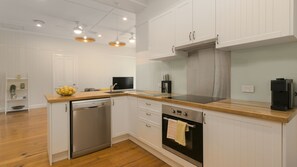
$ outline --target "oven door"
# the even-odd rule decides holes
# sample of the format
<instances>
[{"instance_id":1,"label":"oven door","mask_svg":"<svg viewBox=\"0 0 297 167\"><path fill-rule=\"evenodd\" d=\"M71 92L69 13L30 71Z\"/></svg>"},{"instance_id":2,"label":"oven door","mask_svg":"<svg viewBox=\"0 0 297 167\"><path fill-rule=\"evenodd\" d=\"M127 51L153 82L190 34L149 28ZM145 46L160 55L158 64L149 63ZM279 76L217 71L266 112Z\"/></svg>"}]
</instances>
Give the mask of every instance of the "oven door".
<instances>
[{"instance_id":1,"label":"oven door","mask_svg":"<svg viewBox=\"0 0 297 167\"><path fill-rule=\"evenodd\" d=\"M165 114L162 114L162 144L163 148L186 160L193 164L199 166L197 167L202 167L203 165L203 124L179 118ZM186 139L186 146L183 146L179 144L172 139L168 139L167 136L167 132L168 122L167 118L170 119L175 120L179 120L191 125L195 125L195 127L189 127L189 131L187 131L185 135Z\"/></svg>"}]
</instances>

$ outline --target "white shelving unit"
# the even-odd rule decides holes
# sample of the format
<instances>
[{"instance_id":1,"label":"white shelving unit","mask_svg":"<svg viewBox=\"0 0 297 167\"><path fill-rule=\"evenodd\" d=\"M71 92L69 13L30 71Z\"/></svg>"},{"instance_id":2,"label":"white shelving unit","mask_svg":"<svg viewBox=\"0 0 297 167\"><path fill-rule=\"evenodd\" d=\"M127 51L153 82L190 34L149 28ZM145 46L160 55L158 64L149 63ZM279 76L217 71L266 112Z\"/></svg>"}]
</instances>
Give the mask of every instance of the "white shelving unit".
<instances>
[{"instance_id":1,"label":"white shelving unit","mask_svg":"<svg viewBox=\"0 0 297 167\"><path fill-rule=\"evenodd\" d=\"M20 78L16 78L6 77L5 103L5 114L9 113L7 112L20 111L25 111L29 109L28 98L28 78L23 76L23 77ZM12 96L10 92L10 87L13 85L17 86L16 87L14 96ZM19 109L13 109L14 106L24 106L23 108ZM21 84L24 84L25 88L21 88Z\"/></svg>"}]
</instances>

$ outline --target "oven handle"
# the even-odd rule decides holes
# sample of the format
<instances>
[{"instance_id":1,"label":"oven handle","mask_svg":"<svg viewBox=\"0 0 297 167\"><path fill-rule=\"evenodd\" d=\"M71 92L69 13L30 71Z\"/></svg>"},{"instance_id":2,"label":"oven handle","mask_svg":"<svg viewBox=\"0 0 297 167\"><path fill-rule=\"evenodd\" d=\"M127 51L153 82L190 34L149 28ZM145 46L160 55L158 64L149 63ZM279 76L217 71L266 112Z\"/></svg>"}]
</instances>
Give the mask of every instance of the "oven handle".
<instances>
[{"instance_id":1,"label":"oven handle","mask_svg":"<svg viewBox=\"0 0 297 167\"><path fill-rule=\"evenodd\" d=\"M195 125L187 124L188 127L195 128L196 126ZM165 117L162 118L165 120L169 120L169 118ZM174 120L173 118L172 120Z\"/></svg>"}]
</instances>

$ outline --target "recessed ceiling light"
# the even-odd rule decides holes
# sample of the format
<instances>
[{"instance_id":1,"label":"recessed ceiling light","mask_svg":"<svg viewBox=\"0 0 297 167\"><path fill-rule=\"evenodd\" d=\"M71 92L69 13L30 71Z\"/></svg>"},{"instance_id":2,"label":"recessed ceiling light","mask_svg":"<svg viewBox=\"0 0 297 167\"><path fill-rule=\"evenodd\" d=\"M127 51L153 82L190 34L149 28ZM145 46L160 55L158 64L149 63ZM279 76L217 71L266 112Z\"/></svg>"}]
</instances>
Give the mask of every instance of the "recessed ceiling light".
<instances>
[{"instance_id":1,"label":"recessed ceiling light","mask_svg":"<svg viewBox=\"0 0 297 167\"><path fill-rule=\"evenodd\" d=\"M98 34L98 37L101 38L103 36L100 34Z\"/></svg>"},{"instance_id":2,"label":"recessed ceiling light","mask_svg":"<svg viewBox=\"0 0 297 167\"><path fill-rule=\"evenodd\" d=\"M45 23L44 21L40 20L33 20L35 24L35 26L40 28L41 26L42 28Z\"/></svg>"},{"instance_id":3,"label":"recessed ceiling light","mask_svg":"<svg viewBox=\"0 0 297 167\"><path fill-rule=\"evenodd\" d=\"M129 19L126 17L121 18L124 20L122 21L127 21Z\"/></svg>"},{"instance_id":4,"label":"recessed ceiling light","mask_svg":"<svg viewBox=\"0 0 297 167\"><path fill-rule=\"evenodd\" d=\"M87 39L87 36L82 37L85 39Z\"/></svg>"}]
</instances>

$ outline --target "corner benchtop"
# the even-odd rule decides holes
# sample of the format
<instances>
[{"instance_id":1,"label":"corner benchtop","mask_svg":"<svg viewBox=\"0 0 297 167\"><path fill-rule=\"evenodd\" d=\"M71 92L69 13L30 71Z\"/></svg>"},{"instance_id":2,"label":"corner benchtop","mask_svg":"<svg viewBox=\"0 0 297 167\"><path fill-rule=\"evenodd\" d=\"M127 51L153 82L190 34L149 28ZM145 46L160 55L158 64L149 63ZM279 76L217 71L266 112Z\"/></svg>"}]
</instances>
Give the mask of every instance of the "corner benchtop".
<instances>
[{"instance_id":1,"label":"corner benchtop","mask_svg":"<svg viewBox=\"0 0 297 167\"><path fill-rule=\"evenodd\" d=\"M256 102L239 100L229 99L222 100L205 104L191 102L187 102L173 99L169 99L163 96L153 96L149 94L159 93L158 92L148 91L131 91L122 93L110 94L103 91L98 91L94 92L79 92L72 96L68 96L64 97L57 95L46 95L45 97L48 103L55 103L72 101L79 100L91 99L102 98L107 98L121 96L132 96L152 100L162 102L170 103L179 105L183 105L189 107L199 108L203 109L210 110L238 115L256 118L266 120L284 123L288 123L292 119L293 119L297 112L297 109L295 108L289 111L284 112L280 111L270 110L270 103L260 102Z\"/></svg>"}]
</instances>

